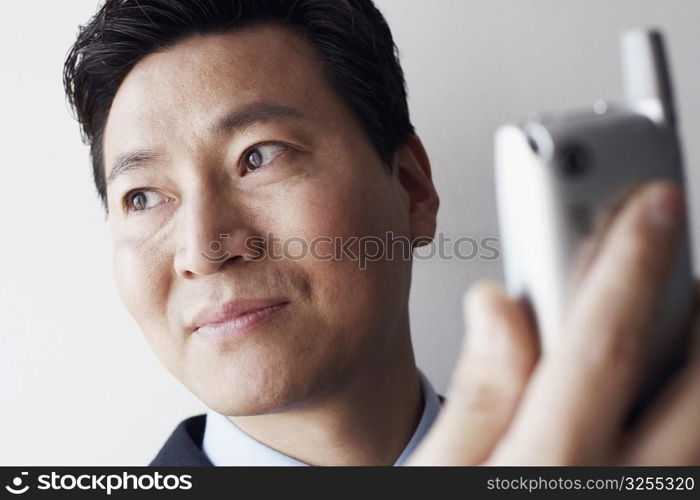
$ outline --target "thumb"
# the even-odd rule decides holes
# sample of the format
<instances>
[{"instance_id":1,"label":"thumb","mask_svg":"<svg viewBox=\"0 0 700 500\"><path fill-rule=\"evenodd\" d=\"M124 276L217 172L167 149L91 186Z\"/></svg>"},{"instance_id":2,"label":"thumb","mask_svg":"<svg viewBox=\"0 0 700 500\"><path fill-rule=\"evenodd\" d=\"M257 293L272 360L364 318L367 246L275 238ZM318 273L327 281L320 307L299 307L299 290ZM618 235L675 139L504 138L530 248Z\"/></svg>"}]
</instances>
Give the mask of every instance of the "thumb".
<instances>
[{"instance_id":1,"label":"thumb","mask_svg":"<svg viewBox=\"0 0 700 500\"><path fill-rule=\"evenodd\" d=\"M538 342L527 311L522 305L508 297L498 282L484 280L473 285L464 296L463 307L466 331L461 350L446 396L446 402L433 427L409 460L407 465L474 465L484 462L508 427L538 356Z\"/></svg>"}]
</instances>

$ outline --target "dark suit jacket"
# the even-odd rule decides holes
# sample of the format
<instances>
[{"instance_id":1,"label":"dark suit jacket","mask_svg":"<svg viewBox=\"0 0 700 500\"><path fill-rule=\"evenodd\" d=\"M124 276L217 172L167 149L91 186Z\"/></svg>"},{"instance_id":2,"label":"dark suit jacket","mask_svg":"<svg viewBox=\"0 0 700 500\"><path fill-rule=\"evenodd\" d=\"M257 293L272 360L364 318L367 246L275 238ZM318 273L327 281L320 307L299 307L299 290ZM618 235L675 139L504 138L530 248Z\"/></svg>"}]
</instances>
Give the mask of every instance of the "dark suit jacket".
<instances>
[{"instance_id":1,"label":"dark suit jacket","mask_svg":"<svg viewBox=\"0 0 700 500\"><path fill-rule=\"evenodd\" d=\"M206 420L206 414L200 414L186 419L177 426L160 450L154 459L150 462L149 466L214 466L208 458L202 449L202 444ZM444 402L444 397L438 394L441 404Z\"/></svg>"}]
</instances>

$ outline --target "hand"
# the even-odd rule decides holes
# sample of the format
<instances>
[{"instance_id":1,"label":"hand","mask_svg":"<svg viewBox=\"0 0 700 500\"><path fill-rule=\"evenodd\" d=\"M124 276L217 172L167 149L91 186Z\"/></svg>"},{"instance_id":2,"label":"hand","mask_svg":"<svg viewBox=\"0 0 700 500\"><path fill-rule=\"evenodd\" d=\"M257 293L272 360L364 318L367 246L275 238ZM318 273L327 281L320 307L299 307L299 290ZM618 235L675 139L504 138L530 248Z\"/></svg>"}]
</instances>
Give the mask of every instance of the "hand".
<instances>
[{"instance_id":1,"label":"hand","mask_svg":"<svg viewBox=\"0 0 700 500\"><path fill-rule=\"evenodd\" d=\"M621 426L632 402L648 345L649 328L661 294L661 285L672 265L683 216L683 200L679 189L671 184L657 181L633 193L616 214L577 287L559 343L543 353L528 314L522 305L510 299L499 284L489 281L479 282L466 293L464 304L466 334L442 412L427 436L407 463L413 465L700 465L700 323L696 293L693 317L693 351L688 362L631 430Z\"/></svg>"}]
</instances>

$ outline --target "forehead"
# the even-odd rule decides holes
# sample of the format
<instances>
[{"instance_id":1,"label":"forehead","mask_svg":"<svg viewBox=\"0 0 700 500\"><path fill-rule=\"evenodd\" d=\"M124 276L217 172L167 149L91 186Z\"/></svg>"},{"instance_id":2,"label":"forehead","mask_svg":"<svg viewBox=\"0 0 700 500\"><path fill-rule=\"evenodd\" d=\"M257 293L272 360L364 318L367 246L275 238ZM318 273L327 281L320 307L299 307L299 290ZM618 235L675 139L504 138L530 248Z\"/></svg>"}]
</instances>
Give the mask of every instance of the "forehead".
<instances>
[{"instance_id":1,"label":"forehead","mask_svg":"<svg viewBox=\"0 0 700 500\"><path fill-rule=\"evenodd\" d=\"M106 164L116 151L132 147L155 146L146 143L172 137L185 127L189 134L202 136L213 120L237 106L256 101L272 102L302 109L310 116L323 114L329 107L329 101L335 98L322 71L322 67L311 45L293 29L278 24L262 24L245 27L223 34L194 35L165 50L148 55L133 68L122 83L113 100L104 134L104 149Z\"/></svg>"}]
</instances>

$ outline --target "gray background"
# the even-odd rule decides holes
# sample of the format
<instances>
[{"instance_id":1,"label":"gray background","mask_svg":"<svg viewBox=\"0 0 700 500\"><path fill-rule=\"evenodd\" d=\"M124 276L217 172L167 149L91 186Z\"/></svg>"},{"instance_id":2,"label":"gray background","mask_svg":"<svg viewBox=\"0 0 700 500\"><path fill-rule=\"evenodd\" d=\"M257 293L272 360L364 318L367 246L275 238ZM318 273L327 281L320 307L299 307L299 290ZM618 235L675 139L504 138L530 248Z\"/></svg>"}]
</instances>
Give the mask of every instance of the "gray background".
<instances>
[{"instance_id":1,"label":"gray background","mask_svg":"<svg viewBox=\"0 0 700 500\"><path fill-rule=\"evenodd\" d=\"M146 464L179 420L205 408L161 367L118 299L112 280L109 233L91 183L87 149L79 142L77 126L66 110L60 79L63 59L77 28L95 12L96 0L34 3L0 0L0 166L0 214L2 226L0 297L2 324L0 334L0 464ZM697 55L700 3L695 0L475 1L376 0L392 28L406 75L412 120L427 149L442 202L438 229L453 238L497 236L492 175L492 133L499 124L533 111L583 105L599 98L621 98L618 46L620 29L653 24L667 33L678 98L691 193L692 220L697 236L699 202L693 191L698 182L700 115L696 90L700 87L700 60ZM416 262L411 304L412 330L419 364L440 392L446 388L462 336L461 295L478 278L501 278L500 261L442 261L434 259Z\"/></svg>"}]
</instances>

